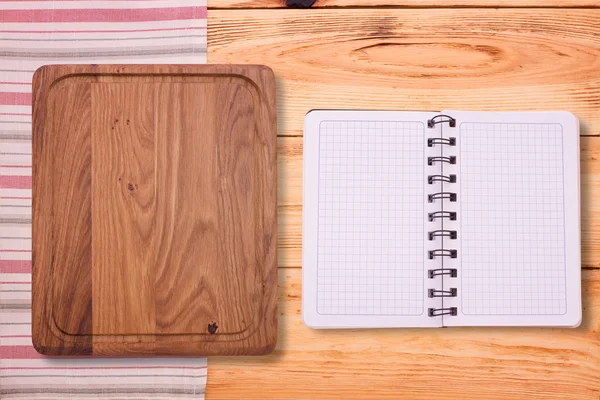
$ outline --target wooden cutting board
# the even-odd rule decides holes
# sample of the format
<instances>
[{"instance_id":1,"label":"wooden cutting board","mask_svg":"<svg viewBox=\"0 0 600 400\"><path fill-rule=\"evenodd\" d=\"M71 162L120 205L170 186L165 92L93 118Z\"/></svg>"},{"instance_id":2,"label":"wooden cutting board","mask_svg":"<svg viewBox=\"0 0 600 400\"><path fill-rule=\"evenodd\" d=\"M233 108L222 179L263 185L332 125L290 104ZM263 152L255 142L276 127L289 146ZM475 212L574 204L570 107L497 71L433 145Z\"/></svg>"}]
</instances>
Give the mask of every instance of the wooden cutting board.
<instances>
[{"instance_id":1,"label":"wooden cutting board","mask_svg":"<svg viewBox=\"0 0 600 400\"><path fill-rule=\"evenodd\" d=\"M276 135L275 82L272 70L263 66L207 65L59 65L39 68L33 78L33 279L32 330L34 347L46 355L255 355L269 353L275 347L277 332L276 288L277 284Z\"/></svg>"}]
</instances>

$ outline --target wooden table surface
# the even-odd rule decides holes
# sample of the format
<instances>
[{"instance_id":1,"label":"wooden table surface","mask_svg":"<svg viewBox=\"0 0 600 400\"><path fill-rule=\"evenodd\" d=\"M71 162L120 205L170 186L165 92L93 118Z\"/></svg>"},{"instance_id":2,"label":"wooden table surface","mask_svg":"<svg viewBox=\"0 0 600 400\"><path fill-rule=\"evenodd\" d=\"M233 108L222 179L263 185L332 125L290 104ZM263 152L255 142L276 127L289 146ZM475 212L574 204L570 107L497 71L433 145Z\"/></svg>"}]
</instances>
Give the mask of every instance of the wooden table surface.
<instances>
[{"instance_id":1,"label":"wooden table surface","mask_svg":"<svg viewBox=\"0 0 600 400\"><path fill-rule=\"evenodd\" d=\"M282 0L209 0L208 62L213 63L260 63L272 66L277 78L278 133L279 269L279 336L276 350L270 356L253 358L209 358L207 398L334 398L547 399L600 399L600 1L588 0L321 0L308 10L286 9ZM404 110L569 110L581 119L582 250L583 324L577 329L503 328L399 329L313 331L303 325L301 315L301 291L302 135L304 114L312 108L350 108Z\"/></svg>"}]
</instances>

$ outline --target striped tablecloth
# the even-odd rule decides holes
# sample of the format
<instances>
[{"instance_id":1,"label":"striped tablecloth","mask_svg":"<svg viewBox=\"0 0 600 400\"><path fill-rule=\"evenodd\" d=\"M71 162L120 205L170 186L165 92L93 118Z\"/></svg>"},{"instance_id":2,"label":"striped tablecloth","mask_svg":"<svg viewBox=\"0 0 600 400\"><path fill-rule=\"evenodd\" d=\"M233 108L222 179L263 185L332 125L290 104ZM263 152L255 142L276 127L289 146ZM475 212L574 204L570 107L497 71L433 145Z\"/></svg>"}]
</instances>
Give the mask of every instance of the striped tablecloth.
<instances>
[{"instance_id":1,"label":"striped tablecloth","mask_svg":"<svg viewBox=\"0 0 600 400\"><path fill-rule=\"evenodd\" d=\"M33 72L41 65L67 63L206 63L206 0L177 0L173 1L151 0L53 0L22 0L12 1L0 0L0 399L119 399L126 398L149 399L202 399L206 382L206 359L191 358L101 359L82 358L54 359L41 356L31 346L31 82Z\"/></svg>"}]
</instances>

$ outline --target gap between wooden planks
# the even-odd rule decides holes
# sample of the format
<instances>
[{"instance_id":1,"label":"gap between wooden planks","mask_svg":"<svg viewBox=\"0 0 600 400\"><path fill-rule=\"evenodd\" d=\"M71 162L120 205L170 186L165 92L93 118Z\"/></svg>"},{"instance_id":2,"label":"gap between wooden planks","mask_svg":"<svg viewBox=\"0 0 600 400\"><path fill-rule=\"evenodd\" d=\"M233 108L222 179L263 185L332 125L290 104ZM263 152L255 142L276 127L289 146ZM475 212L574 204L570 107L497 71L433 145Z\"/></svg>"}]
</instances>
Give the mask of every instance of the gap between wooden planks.
<instances>
[{"instance_id":1,"label":"gap between wooden planks","mask_svg":"<svg viewBox=\"0 0 600 400\"><path fill-rule=\"evenodd\" d=\"M402 0L398 1L388 0L317 0L311 8L340 8L363 7L393 7L397 8L416 7L420 8L433 7L599 7L598 1L592 0L428 0L424 1L416 0ZM286 8L286 0L210 0L208 3L209 9L263 8Z\"/></svg>"},{"instance_id":2,"label":"gap between wooden planks","mask_svg":"<svg viewBox=\"0 0 600 400\"><path fill-rule=\"evenodd\" d=\"M301 316L301 269L280 269L278 297L279 321L279 341L274 353L266 357L210 358L206 397L222 399L300 399L359 399L499 399L597 399L600 394L600 344L598 340L600 325L600 270L583 270L583 324L577 329L521 328L491 328L314 330L304 327Z\"/></svg>"},{"instance_id":3,"label":"gap between wooden planks","mask_svg":"<svg viewBox=\"0 0 600 400\"><path fill-rule=\"evenodd\" d=\"M419 110L439 111L445 109L480 110L569 110L581 118L583 135L600 135L600 9L385 9L317 10L215 10L210 12L208 31L208 59L210 63L257 63L269 65L276 73L278 89L278 133L285 136L302 136L304 114L312 108Z\"/></svg>"},{"instance_id":4,"label":"gap between wooden planks","mask_svg":"<svg viewBox=\"0 0 600 400\"><path fill-rule=\"evenodd\" d=\"M278 179L279 249L279 267L301 268L302 212L302 137L279 137L278 142ZM582 137L580 142L581 152L581 185L582 267L600 269L600 137Z\"/></svg>"}]
</instances>

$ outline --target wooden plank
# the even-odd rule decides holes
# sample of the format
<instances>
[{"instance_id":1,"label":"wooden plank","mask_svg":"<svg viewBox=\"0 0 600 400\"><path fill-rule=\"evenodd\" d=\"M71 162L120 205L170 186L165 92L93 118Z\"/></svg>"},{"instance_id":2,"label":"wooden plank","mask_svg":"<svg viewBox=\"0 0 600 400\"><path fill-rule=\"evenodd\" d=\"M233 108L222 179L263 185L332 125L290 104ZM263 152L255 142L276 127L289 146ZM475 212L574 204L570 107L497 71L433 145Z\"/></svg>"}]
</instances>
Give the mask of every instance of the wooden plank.
<instances>
[{"instance_id":1,"label":"wooden plank","mask_svg":"<svg viewBox=\"0 0 600 400\"><path fill-rule=\"evenodd\" d=\"M361 7L394 7L398 8L407 7L421 8L430 7L598 7L598 2L594 0L480 0L430 0L426 1L412 0L392 1L394 0L318 0L313 4L312 8L338 8ZM261 8L287 8L286 4L286 0L209 0L208 5L209 9L238 9Z\"/></svg>"},{"instance_id":2,"label":"wooden plank","mask_svg":"<svg viewBox=\"0 0 600 400\"><path fill-rule=\"evenodd\" d=\"M582 134L600 136L600 9L542 9L534 11L521 9L356 9L320 10L211 10L208 41L208 60L212 63L263 63L273 68L278 80L278 133L287 136L302 135L304 114L313 108L412 110L570 110L582 120Z\"/></svg>"},{"instance_id":3,"label":"wooden plank","mask_svg":"<svg viewBox=\"0 0 600 400\"><path fill-rule=\"evenodd\" d=\"M71 187L61 187L54 191L52 204L55 221L59 221L54 234L54 255L51 286L55 303L58 309L67 311L53 314L57 328L70 335L89 335L92 331L92 321L89 306L92 296L92 278L91 261L92 233L89 227L91 206L90 189L91 182L89 148L90 150L91 117L90 113L91 93L89 82L61 88L49 102L55 120L48 128L53 139L51 143L53 153L54 171L53 182L69 181L79 183ZM68 140L57 139L63 134ZM73 298L82 299L73 303Z\"/></svg>"},{"instance_id":4,"label":"wooden plank","mask_svg":"<svg viewBox=\"0 0 600 400\"><path fill-rule=\"evenodd\" d=\"M302 263L301 255L302 237L302 137L279 137L278 142L279 193L278 198L279 224L279 267L285 267L300 268ZM580 142L581 150L581 198L582 234L582 266L589 268L600 268L600 203L594 200L600 198L600 142L600 138L592 137L582 137Z\"/></svg>"},{"instance_id":5,"label":"wooden plank","mask_svg":"<svg viewBox=\"0 0 600 400\"><path fill-rule=\"evenodd\" d=\"M600 253L598 250L600 247L600 204L594 200L600 198L600 159L600 138L592 137L582 137L580 141L581 155L580 173L581 213L582 266L588 268L593 268L600 269Z\"/></svg>"},{"instance_id":6,"label":"wooden plank","mask_svg":"<svg viewBox=\"0 0 600 400\"><path fill-rule=\"evenodd\" d=\"M155 293L154 286L156 247L151 244L155 228L154 224L156 184L155 178L154 89L152 84L101 83L93 85L92 92L92 130L92 172L92 219L93 321L93 332L97 335L131 335L150 334L155 332Z\"/></svg>"},{"instance_id":7,"label":"wooden plank","mask_svg":"<svg viewBox=\"0 0 600 400\"><path fill-rule=\"evenodd\" d=\"M583 324L577 329L502 328L484 328L340 330L312 330L304 326L301 317L301 269L279 270L279 291L280 331L276 350L269 356L257 358L210 358L206 398L232 399L303 398L387 398L520 399L530 396L540 399L596 399L600 388L600 347L597 333L600 328L600 270L583 271Z\"/></svg>"},{"instance_id":8,"label":"wooden plank","mask_svg":"<svg viewBox=\"0 0 600 400\"><path fill-rule=\"evenodd\" d=\"M231 293L238 293L242 298L249 299L262 283L259 271L246 268L254 262L256 224L253 207L256 187L252 183L252 169L254 130L254 109L250 91L224 82L207 84L175 84L161 85L159 100L167 106L167 112L159 116L159 151L158 162L160 166L158 190L167 194L160 202L160 208L165 211L158 214L157 225L164 227L166 237L175 243L182 243L187 251L168 251L167 243L161 243L156 281L161 301L157 304L158 331L164 333L204 334L207 327L196 322L204 318L217 323L221 333L235 333L245 330L247 322L260 313L259 297L247 302L247 307L241 308L236 301L231 301ZM239 246L235 247L222 246L228 236ZM220 110L226 110L236 118L225 118ZM235 185L244 192L244 196L236 196ZM188 285L189 278L202 283L198 285ZM204 128L195 135L189 135L199 126ZM208 187L219 187L219 191L202 189ZM179 209L176 214L169 212L170 208ZM213 279L212 285L206 285L208 279ZM174 286L179 288L176 296L173 291ZM187 119L181 119L179 115L187 115ZM203 171L192 175L191 171ZM184 169L184 164L193 167ZM189 197L196 200L188 203ZM238 276L245 276L241 282Z\"/></svg>"},{"instance_id":9,"label":"wooden plank","mask_svg":"<svg viewBox=\"0 0 600 400\"><path fill-rule=\"evenodd\" d=\"M89 227L91 207L90 141L91 125L90 105L91 101L91 91L89 83L71 85L48 93L44 81L53 79L53 71L39 71L34 78L34 106L37 115L34 120L35 132L33 140L36 157L33 157L34 177L33 193L47 200L43 202L34 201L33 223L37 236L33 249L33 302L44 304L32 311L32 329L35 347L38 351L61 355L91 355L92 351L92 322L90 305L92 296L91 243L91 231ZM71 187L57 187L56 183L66 181L75 182ZM60 225L52 232L47 227L56 222ZM51 301L43 301L47 297L52 299L57 308L51 308ZM48 113L38 112L48 106ZM73 298L80 299L76 303Z\"/></svg>"}]
</instances>

